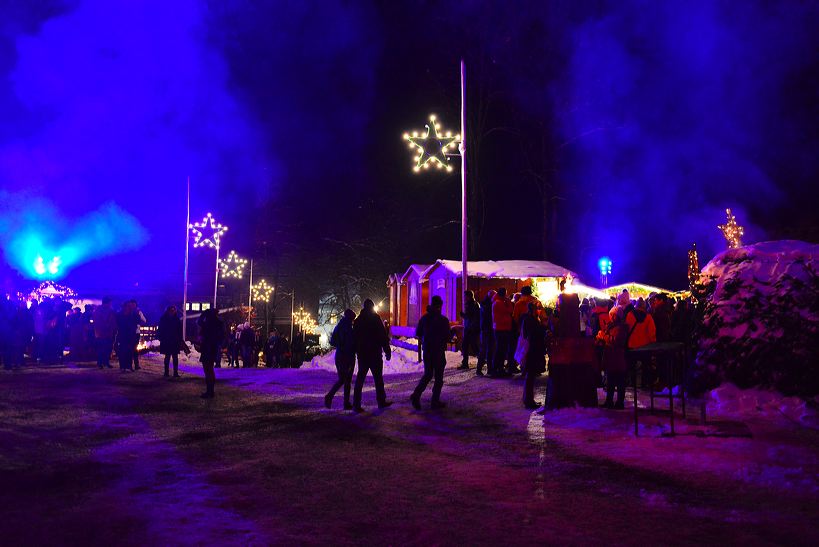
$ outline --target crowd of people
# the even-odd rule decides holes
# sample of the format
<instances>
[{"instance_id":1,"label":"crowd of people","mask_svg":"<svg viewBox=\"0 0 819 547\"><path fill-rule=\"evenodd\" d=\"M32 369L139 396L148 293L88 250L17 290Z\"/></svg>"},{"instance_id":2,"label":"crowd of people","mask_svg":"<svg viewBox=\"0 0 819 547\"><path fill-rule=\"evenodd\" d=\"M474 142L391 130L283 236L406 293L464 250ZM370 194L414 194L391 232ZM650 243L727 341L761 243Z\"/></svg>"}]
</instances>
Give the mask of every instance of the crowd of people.
<instances>
[{"instance_id":1,"label":"crowd of people","mask_svg":"<svg viewBox=\"0 0 819 547\"><path fill-rule=\"evenodd\" d=\"M649 298L632 300L627 291L607 299L584 298L565 290L565 280L554 308L544 306L528 285L510 298L505 287L487 291L479 304L472 291L465 291L461 345L463 359L459 369L469 370L469 356L477 357L476 376L493 378L509 378L519 374L523 377L523 404L526 409L553 408L575 403L597 406L597 381L606 386L605 408L623 409L628 355L628 351L656 342L678 341L688 346L693 328L693 312L688 301L680 299L675 302L664 294L652 294ZM383 408L393 404L387 400L382 377L382 354L388 361L391 357L388 330L375 312L372 301L366 300L359 316L347 309L329 341L334 348L338 379L325 397L325 407L331 408L333 398L340 388L344 387L344 408L362 412L360 390L369 370L374 378L378 407ZM436 409L447 406L441 399L447 347L452 340L452 322L442 314L443 300L434 295L426 311L417 324L416 332L422 351L424 372L409 401L415 409L421 410L421 398L429 383L433 383L430 407ZM581 342L592 350L588 363L596 375L590 396L567 396L558 380L558 353L562 348L580 346ZM550 371L545 402L536 401L534 395L535 379L546 372L547 354L555 362ZM643 382L657 383L664 378L656 372L656 363L643 363ZM352 401L350 397L356 358L359 364Z\"/></svg>"},{"instance_id":2,"label":"crowd of people","mask_svg":"<svg viewBox=\"0 0 819 547\"><path fill-rule=\"evenodd\" d=\"M476 376L492 378L509 378L519 374L523 376L523 405L527 408L552 408L566 404L567 397L561 397L557 363L558 353L572 341L585 339L594 346L594 361L606 387L605 408L623 409L628 351L656 342L676 341L689 345L693 327L693 310L687 300L674 300L663 294L632 300L627 291L607 299L583 298L562 289L554 308L543 305L528 285L509 298L505 287L487 291L479 303L472 291L464 292L461 370L469 370L469 356L477 357ZM21 368L27 355L37 363L58 363L66 359L85 360L95 355L98 368L112 368L111 356L115 349L120 371L139 370L140 328L148 322L134 299L126 301L115 311L110 298L104 298L99 306L87 305L84 311L56 297L40 301L4 299L0 308L0 358L5 369ZM344 408L361 412L362 390L369 372L374 379L378 408L389 407L383 380L383 358L391 359L389 331L368 298L359 314L347 309L329 339L334 349L338 379L324 398L329 409L336 393L343 388ZM247 322L228 328L213 307L199 315L195 340L205 372L206 390L201 397L214 398L215 373L225 353L228 367L257 367L261 357L267 367L300 366L305 352L303 337L295 337L293 343L274 327L265 339ZM409 399L414 409L421 409L421 398L429 383L433 383L430 407L436 409L446 407L441 399L447 347L452 340L452 322L442 314L443 300L435 295L415 330L423 352L423 374ZM176 306L169 306L158 322L156 334L164 361L164 376L179 376L179 352L191 353L183 337L182 321ZM546 355L550 355L550 371L545 402L534 400L535 379L546 372ZM652 365L643 367L643 383L672 382ZM352 382L357 361L359 373Z\"/></svg>"}]
</instances>

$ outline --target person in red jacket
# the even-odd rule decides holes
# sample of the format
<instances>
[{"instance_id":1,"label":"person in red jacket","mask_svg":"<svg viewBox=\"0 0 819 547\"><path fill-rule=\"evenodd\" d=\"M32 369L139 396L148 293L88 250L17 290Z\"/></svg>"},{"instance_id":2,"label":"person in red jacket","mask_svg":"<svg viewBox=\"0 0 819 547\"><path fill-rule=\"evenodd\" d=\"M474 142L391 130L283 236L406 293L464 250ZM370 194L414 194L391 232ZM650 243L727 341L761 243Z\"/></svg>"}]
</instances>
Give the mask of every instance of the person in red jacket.
<instances>
[{"instance_id":1,"label":"person in red jacket","mask_svg":"<svg viewBox=\"0 0 819 547\"><path fill-rule=\"evenodd\" d=\"M512 316L514 309L512 302L506 296L506 289L502 287L497 290L492 306L493 328L495 339L495 355L493 361L492 368L489 372L489 377L500 377L504 375L506 359L509 353L509 349L511 344L513 320Z\"/></svg>"}]
</instances>

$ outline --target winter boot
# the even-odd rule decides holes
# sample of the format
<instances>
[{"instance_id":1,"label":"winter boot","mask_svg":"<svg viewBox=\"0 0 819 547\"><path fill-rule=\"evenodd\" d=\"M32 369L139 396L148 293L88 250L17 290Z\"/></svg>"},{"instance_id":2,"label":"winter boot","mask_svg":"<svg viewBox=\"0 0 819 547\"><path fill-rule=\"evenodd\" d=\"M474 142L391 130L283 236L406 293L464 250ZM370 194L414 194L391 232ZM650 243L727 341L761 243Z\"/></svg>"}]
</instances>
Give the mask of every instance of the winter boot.
<instances>
[{"instance_id":1,"label":"winter boot","mask_svg":"<svg viewBox=\"0 0 819 547\"><path fill-rule=\"evenodd\" d=\"M206 392L201 395L200 397L204 399L211 399L215 397L214 388L214 383L210 382L209 381L206 385Z\"/></svg>"},{"instance_id":2,"label":"winter boot","mask_svg":"<svg viewBox=\"0 0 819 547\"><path fill-rule=\"evenodd\" d=\"M411 403L412 405L415 410L421 410L420 396L415 394L412 394L410 398Z\"/></svg>"}]
</instances>

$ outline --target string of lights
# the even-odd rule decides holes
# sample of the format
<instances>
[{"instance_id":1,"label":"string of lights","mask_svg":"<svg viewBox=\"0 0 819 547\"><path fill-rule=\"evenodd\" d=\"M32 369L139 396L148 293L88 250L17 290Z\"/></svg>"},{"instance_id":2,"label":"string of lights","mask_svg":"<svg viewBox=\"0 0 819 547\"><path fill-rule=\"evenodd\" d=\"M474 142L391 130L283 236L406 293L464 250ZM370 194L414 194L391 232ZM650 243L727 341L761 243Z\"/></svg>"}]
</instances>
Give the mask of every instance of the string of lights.
<instances>
[{"instance_id":1,"label":"string of lights","mask_svg":"<svg viewBox=\"0 0 819 547\"><path fill-rule=\"evenodd\" d=\"M727 223L717 226L723 234L728 244L728 248L734 249L742 246L741 239L744 234L744 228L737 224L735 216L732 213L730 208L726 209Z\"/></svg>"},{"instance_id":2,"label":"string of lights","mask_svg":"<svg viewBox=\"0 0 819 547\"><path fill-rule=\"evenodd\" d=\"M453 169L448 163L447 152L450 147L454 147L462 138L459 134L454 135L448 131L444 132L438 124L435 115L429 115L430 123L426 125L426 132L422 135L418 132L404 133L403 140L408 141L410 150L417 150L418 154L415 159L416 165L412 168L416 173L423 169L428 169L431 165L439 169L444 169L450 173Z\"/></svg>"}]
</instances>

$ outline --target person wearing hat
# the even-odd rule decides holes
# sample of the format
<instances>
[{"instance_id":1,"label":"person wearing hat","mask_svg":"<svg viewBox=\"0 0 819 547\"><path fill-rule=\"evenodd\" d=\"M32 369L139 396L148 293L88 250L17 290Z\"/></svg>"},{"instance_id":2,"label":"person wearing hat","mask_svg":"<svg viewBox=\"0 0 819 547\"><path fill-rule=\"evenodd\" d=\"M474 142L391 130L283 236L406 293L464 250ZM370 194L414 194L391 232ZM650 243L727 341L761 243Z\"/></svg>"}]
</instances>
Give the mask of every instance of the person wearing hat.
<instances>
[{"instance_id":1,"label":"person wearing hat","mask_svg":"<svg viewBox=\"0 0 819 547\"><path fill-rule=\"evenodd\" d=\"M421 341L423 349L424 373L410 398L411 403L416 410L421 410L420 398L430 381L434 378L431 403L431 409L445 408L445 404L439 400L442 389L444 372L446 365L446 346L450 336L450 327L449 320L441 313L443 301L440 296L434 295L426 314L419 320L416 330L416 337Z\"/></svg>"},{"instance_id":2,"label":"person wearing hat","mask_svg":"<svg viewBox=\"0 0 819 547\"><path fill-rule=\"evenodd\" d=\"M363 387L366 379L367 373L371 371L375 385L378 408L387 408L393 403L387 400L383 380L383 370L382 351L388 362L391 358L391 351L387 332L381 319L375 311L374 302L370 299L366 299L363 304L363 308L353 323L353 333L358 363L358 372L355 384L354 393L353 410L357 412L363 412L361 405Z\"/></svg>"},{"instance_id":3,"label":"person wearing hat","mask_svg":"<svg viewBox=\"0 0 819 547\"><path fill-rule=\"evenodd\" d=\"M355 341L353 333L353 322L356 314L350 309L346 309L342 318L333 330L329 343L335 348L335 363L338 376L337 380L325 397L325 408L331 408L333 398L338 390L344 386L344 409L349 411L353 408L350 397L352 378L355 366Z\"/></svg>"}]
</instances>

